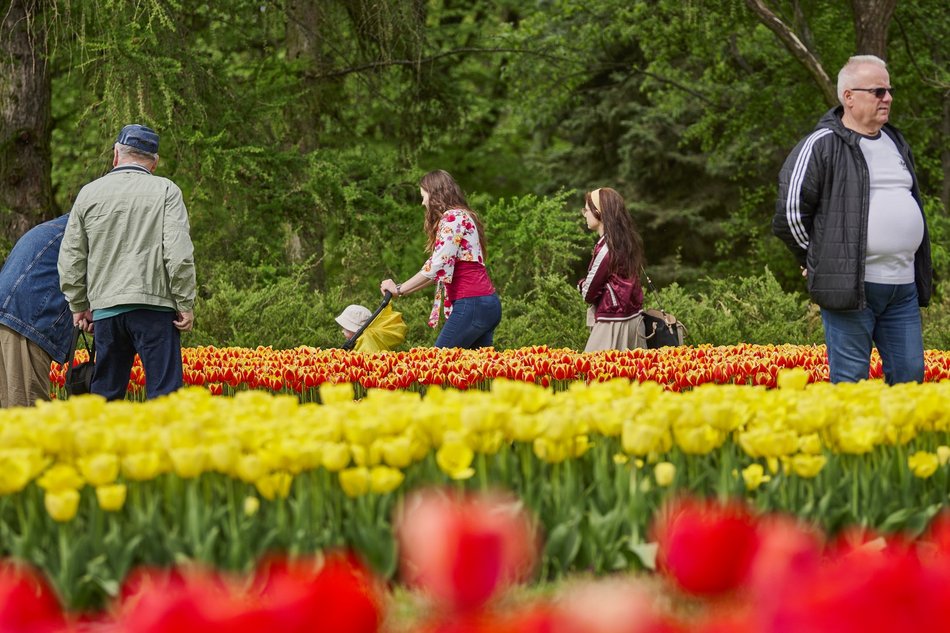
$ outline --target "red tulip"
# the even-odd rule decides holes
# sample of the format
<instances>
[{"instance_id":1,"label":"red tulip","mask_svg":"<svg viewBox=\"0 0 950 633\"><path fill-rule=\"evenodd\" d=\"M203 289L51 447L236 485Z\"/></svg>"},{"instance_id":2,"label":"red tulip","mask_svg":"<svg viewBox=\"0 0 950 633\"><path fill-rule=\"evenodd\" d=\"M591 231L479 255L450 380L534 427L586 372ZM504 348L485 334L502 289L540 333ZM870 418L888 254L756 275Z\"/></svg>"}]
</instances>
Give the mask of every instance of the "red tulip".
<instances>
[{"instance_id":1,"label":"red tulip","mask_svg":"<svg viewBox=\"0 0 950 633\"><path fill-rule=\"evenodd\" d=\"M781 599L774 602L760 614L760 630L776 633L791 633L799 631L834 631L838 633L882 633L896 631L944 631L950 618L950 569L945 565L938 567L923 566L911 550L886 550L876 551L863 549L839 559L829 561L816 573L787 588Z\"/></svg>"},{"instance_id":2,"label":"red tulip","mask_svg":"<svg viewBox=\"0 0 950 633\"><path fill-rule=\"evenodd\" d=\"M754 519L745 507L736 503L722 505L711 502L684 498L673 502L659 512L653 531L658 546L657 559L659 568L685 590L698 595L718 594L738 588L748 574L759 543Z\"/></svg>"},{"instance_id":3,"label":"red tulip","mask_svg":"<svg viewBox=\"0 0 950 633\"><path fill-rule=\"evenodd\" d=\"M65 620L56 596L47 584L38 574L27 568L7 563L0 563L0 633L48 633L64 630Z\"/></svg>"},{"instance_id":4,"label":"red tulip","mask_svg":"<svg viewBox=\"0 0 950 633\"><path fill-rule=\"evenodd\" d=\"M260 605L256 611L248 613L243 622L247 633L270 630L285 633L308 633L315 630L333 631L337 633L377 633L382 622L381 604L374 578L355 558L344 554L331 554L320 566L309 560L286 561L274 560L262 566L258 571L255 586Z\"/></svg>"},{"instance_id":5,"label":"red tulip","mask_svg":"<svg viewBox=\"0 0 950 633\"><path fill-rule=\"evenodd\" d=\"M481 607L499 590L526 577L532 569L537 553L537 542L530 521L516 501L497 495L487 495L458 498L444 492L430 490L414 494L407 499L404 512L397 520L397 533L401 547L403 575L408 582L421 586L447 610L453 612L469 611Z\"/></svg>"}]
</instances>

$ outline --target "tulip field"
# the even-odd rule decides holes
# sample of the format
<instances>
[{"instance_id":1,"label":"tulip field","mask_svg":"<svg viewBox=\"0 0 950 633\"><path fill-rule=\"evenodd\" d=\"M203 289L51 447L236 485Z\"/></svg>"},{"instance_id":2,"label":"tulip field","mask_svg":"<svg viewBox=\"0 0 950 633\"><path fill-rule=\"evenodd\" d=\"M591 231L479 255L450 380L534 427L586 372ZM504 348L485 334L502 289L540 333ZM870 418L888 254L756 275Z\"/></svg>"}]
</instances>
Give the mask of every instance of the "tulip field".
<instances>
[{"instance_id":1,"label":"tulip field","mask_svg":"<svg viewBox=\"0 0 950 633\"><path fill-rule=\"evenodd\" d=\"M869 381L831 386L822 346L739 346L587 353L541 347L502 351L422 350L366 354L314 349L183 349L186 388L168 397L143 402L143 373L133 367L128 400L108 403L95 395L64 399L62 366L51 367L55 400L29 409L0 409L0 555L21 565L0 568L0 630L30 609L53 630L171 631L169 622L190 623L187 630L482 631L742 631L885 630L897 602L887 588L899 586L915 601L902 622L925 622L950 609L950 519L944 514L950 490L950 352L927 350L925 383L887 387L880 378L880 360L874 355ZM421 590L427 600L411 625L392 621L392 582ZM554 583L558 590L512 601L511 585L523 581ZM844 618L868 600L877 606L853 621Z\"/></svg>"}]
</instances>

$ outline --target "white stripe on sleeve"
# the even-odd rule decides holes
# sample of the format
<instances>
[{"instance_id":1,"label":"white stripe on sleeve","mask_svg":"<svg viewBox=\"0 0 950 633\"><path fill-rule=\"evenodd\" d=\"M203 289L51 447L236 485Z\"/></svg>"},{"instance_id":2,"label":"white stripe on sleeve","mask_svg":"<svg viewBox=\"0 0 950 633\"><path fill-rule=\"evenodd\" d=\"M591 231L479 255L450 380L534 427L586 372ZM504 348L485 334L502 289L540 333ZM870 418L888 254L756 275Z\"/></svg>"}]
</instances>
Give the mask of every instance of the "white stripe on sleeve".
<instances>
[{"instance_id":1,"label":"white stripe on sleeve","mask_svg":"<svg viewBox=\"0 0 950 633\"><path fill-rule=\"evenodd\" d=\"M831 129L823 128L812 133L806 140L795 162L790 180L786 203L786 219L796 243L803 249L807 249L809 241L808 235L801 218L801 189L815 142L824 136L833 133Z\"/></svg>"},{"instance_id":2,"label":"white stripe on sleeve","mask_svg":"<svg viewBox=\"0 0 950 633\"><path fill-rule=\"evenodd\" d=\"M590 286L598 270L606 256L609 248L605 242L591 266L586 277L581 286L581 294L586 299Z\"/></svg>"}]
</instances>

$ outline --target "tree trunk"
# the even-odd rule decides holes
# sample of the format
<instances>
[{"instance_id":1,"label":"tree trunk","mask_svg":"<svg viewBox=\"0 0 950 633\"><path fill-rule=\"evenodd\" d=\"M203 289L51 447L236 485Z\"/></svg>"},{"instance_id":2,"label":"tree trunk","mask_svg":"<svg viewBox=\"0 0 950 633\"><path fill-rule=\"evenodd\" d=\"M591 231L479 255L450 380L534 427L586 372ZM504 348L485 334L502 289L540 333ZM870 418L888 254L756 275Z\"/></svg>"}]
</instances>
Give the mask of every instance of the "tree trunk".
<instances>
[{"instance_id":1,"label":"tree trunk","mask_svg":"<svg viewBox=\"0 0 950 633\"><path fill-rule=\"evenodd\" d=\"M322 51L320 38L322 29L328 28L325 22L322 0L289 0L286 4L286 27L285 40L288 58L304 62L303 69L300 79L303 93L288 111L288 120L302 132L296 137L296 144L301 153L313 152L317 147L321 115L327 112L327 100L321 90L326 87L313 78L326 68L327 63ZM326 234L325 219L320 217L320 210L313 208L297 208L289 210L288 239L285 245L285 255L292 264L298 264L312 256L316 262L309 279L310 285L321 290L326 284L326 274L323 262ZM332 91L326 94L345 94L341 89Z\"/></svg>"},{"instance_id":2,"label":"tree trunk","mask_svg":"<svg viewBox=\"0 0 950 633\"><path fill-rule=\"evenodd\" d=\"M13 0L0 9L0 239L11 244L34 225L53 216L50 148L51 112L50 107L51 87L46 58L46 35L41 20L43 0Z\"/></svg>"},{"instance_id":3,"label":"tree trunk","mask_svg":"<svg viewBox=\"0 0 950 633\"><path fill-rule=\"evenodd\" d=\"M895 9L897 0L851 0L856 38L856 45L855 54L871 54L886 60L889 27Z\"/></svg>"}]
</instances>

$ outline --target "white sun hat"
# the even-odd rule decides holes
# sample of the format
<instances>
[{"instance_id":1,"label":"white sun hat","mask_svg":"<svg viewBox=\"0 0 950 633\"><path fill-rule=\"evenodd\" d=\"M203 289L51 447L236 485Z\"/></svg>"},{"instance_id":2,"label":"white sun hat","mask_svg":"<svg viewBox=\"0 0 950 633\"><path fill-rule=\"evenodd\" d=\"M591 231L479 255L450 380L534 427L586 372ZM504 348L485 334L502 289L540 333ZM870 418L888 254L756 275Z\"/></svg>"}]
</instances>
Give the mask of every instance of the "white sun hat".
<instances>
[{"instance_id":1,"label":"white sun hat","mask_svg":"<svg viewBox=\"0 0 950 633\"><path fill-rule=\"evenodd\" d=\"M356 332L370 317L372 313L369 309L361 305L352 304L346 307L340 315L335 318L335 321L342 327L351 332Z\"/></svg>"}]
</instances>

